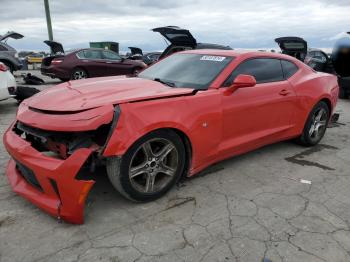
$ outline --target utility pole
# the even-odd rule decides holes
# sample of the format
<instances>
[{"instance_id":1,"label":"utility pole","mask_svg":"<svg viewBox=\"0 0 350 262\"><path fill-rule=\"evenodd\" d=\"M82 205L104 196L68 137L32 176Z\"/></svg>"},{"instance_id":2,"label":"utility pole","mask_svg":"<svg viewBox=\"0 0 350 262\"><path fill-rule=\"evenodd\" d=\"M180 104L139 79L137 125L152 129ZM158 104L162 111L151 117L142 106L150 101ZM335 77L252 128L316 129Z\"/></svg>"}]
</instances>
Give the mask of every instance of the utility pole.
<instances>
[{"instance_id":1,"label":"utility pole","mask_svg":"<svg viewBox=\"0 0 350 262\"><path fill-rule=\"evenodd\" d=\"M44 0L45 9L47 25L49 40L51 41L53 40L53 36L51 20L49 4L49 0Z\"/></svg>"}]
</instances>

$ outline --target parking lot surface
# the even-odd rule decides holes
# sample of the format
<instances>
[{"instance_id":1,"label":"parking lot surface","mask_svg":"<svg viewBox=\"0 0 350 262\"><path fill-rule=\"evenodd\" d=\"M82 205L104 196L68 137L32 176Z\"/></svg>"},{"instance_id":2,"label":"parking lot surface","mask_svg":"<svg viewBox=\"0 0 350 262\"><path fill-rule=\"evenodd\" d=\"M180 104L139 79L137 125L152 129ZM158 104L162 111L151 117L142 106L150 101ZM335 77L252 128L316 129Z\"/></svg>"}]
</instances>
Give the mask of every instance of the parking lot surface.
<instances>
[{"instance_id":1,"label":"parking lot surface","mask_svg":"<svg viewBox=\"0 0 350 262\"><path fill-rule=\"evenodd\" d=\"M325 137L317 147L305 148L290 142L284 142L265 147L249 153L223 161L207 169L193 178L184 180L164 197L156 201L144 204L133 203L121 197L113 188L108 181L105 170L101 169L95 174L97 182L89 195L85 209L85 224L77 226L59 222L12 192L4 172L9 157L1 142L0 149L0 261L200 261L245 261L250 262L261 261L266 258L273 262L292 261L304 261L313 262L320 261L343 262L350 261L350 100L340 100L337 109L340 114L339 122L328 129ZM0 136L14 119L17 107L16 100L0 101Z\"/></svg>"}]
</instances>

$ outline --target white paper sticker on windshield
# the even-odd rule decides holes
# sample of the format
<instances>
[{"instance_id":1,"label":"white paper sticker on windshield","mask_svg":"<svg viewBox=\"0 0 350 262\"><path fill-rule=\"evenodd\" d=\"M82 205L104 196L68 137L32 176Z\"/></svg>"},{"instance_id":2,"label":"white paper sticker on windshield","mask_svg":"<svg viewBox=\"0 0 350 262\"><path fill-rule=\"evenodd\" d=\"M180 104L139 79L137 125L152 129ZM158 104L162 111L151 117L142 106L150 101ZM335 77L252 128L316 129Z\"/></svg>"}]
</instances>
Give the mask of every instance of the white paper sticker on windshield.
<instances>
[{"instance_id":1,"label":"white paper sticker on windshield","mask_svg":"<svg viewBox=\"0 0 350 262\"><path fill-rule=\"evenodd\" d=\"M202 56L200 60L211 61L221 62L227 57L217 56L210 56L204 55L206 56Z\"/></svg>"}]
</instances>

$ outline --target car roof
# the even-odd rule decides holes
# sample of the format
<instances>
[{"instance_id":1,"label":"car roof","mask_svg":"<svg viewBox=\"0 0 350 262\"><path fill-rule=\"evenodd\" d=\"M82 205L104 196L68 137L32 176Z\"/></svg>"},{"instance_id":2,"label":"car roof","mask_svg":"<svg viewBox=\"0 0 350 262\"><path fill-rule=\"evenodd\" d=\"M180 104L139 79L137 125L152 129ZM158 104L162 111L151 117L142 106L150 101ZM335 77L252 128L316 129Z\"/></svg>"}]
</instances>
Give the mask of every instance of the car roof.
<instances>
[{"instance_id":1,"label":"car roof","mask_svg":"<svg viewBox=\"0 0 350 262\"><path fill-rule=\"evenodd\" d=\"M206 43L197 43L196 49L217 49L228 50L232 50L232 48L230 46L226 46L218 44Z\"/></svg>"},{"instance_id":2,"label":"car roof","mask_svg":"<svg viewBox=\"0 0 350 262\"><path fill-rule=\"evenodd\" d=\"M295 61L298 60L288 55L280 54L281 53L267 52L248 50L229 50L209 49L194 49L196 50L191 50L183 51L180 53L185 53L200 54L204 55L229 56L238 58L239 57L245 58L254 57L268 57Z\"/></svg>"},{"instance_id":3,"label":"car roof","mask_svg":"<svg viewBox=\"0 0 350 262\"><path fill-rule=\"evenodd\" d=\"M84 50L90 50L105 51L110 51L115 52L112 50L101 48L90 48L86 47L88 48L79 48L68 50L67 53L72 54L72 53L76 53Z\"/></svg>"}]
</instances>

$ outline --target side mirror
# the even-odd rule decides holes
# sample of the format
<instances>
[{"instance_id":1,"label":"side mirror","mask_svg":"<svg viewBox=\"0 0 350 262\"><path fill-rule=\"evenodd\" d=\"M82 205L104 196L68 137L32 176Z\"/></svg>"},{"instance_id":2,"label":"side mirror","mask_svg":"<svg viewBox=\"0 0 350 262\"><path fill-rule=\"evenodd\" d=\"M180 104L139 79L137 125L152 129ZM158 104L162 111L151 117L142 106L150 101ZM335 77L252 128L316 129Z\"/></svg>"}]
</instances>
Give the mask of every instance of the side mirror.
<instances>
[{"instance_id":1,"label":"side mirror","mask_svg":"<svg viewBox=\"0 0 350 262\"><path fill-rule=\"evenodd\" d=\"M123 56L121 59L121 62L124 62L125 60L125 58Z\"/></svg>"},{"instance_id":2,"label":"side mirror","mask_svg":"<svg viewBox=\"0 0 350 262\"><path fill-rule=\"evenodd\" d=\"M235 79L232 84L232 86L236 86L234 87L239 88L252 87L256 85L256 80L254 76L249 75L239 74Z\"/></svg>"},{"instance_id":3,"label":"side mirror","mask_svg":"<svg viewBox=\"0 0 350 262\"><path fill-rule=\"evenodd\" d=\"M231 94L236 90L240 88L243 88L252 87L256 85L256 80L254 76L241 74L237 76L231 85L231 86L228 87L225 93L226 94Z\"/></svg>"}]
</instances>

